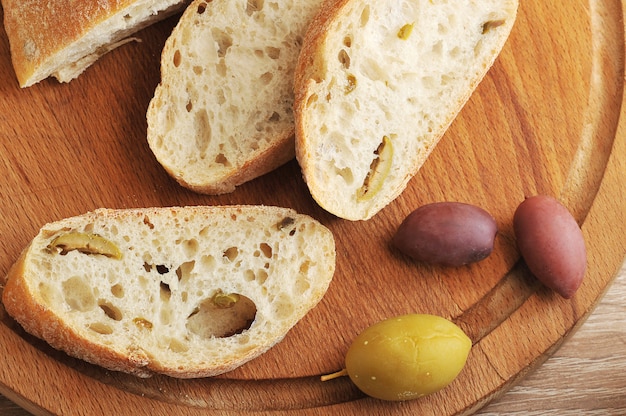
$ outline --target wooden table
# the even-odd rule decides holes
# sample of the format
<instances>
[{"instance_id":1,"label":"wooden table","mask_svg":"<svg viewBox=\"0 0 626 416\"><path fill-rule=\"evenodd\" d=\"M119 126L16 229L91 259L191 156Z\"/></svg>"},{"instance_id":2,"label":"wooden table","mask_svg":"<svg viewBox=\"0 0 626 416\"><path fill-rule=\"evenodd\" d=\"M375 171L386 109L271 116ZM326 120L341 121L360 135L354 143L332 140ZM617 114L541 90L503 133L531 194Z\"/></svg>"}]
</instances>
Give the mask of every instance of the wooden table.
<instances>
[{"instance_id":1,"label":"wooden table","mask_svg":"<svg viewBox=\"0 0 626 416\"><path fill-rule=\"evenodd\" d=\"M476 413L476 416L501 415L513 416L518 415L575 415L579 416L600 414L606 416L626 415L626 264L624 263L615 280L594 312L583 325L556 353L534 372L530 374L520 383ZM0 416L27 416L32 415L4 396L0 396ZM33 413L38 416L45 413Z\"/></svg>"}]
</instances>

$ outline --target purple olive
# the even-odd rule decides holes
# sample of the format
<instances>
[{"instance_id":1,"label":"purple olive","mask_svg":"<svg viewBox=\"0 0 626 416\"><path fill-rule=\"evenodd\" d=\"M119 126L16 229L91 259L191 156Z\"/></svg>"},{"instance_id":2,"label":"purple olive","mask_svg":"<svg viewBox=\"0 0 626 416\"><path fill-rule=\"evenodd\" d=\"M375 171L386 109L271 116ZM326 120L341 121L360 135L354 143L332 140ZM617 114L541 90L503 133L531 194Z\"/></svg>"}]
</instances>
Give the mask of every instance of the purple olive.
<instances>
[{"instance_id":1,"label":"purple olive","mask_svg":"<svg viewBox=\"0 0 626 416\"><path fill-rule=\"evenodd\" d=\"M483 260L492 252L497 231L497 224L493 217L483 209L469 204L457 202L441 202L423 205L408 215L399 227L391 243L401 251L416 260L427 263L449 266L459 266Z\"/></svg>"},{"instance_id":2,"label":"purple olive","mask_svg":"<svg viewBox=\"0 0 626 416\"><path fill-rule=\"evenodd\" d=\"M529 269L543 284L557 292L566 299L571 298L581 285L586 269L586 249L581 229L567 208L554 198L542 195L527 198L519 205L514 215L513 224L519 250Z\"/></svg>"}]
</instances>

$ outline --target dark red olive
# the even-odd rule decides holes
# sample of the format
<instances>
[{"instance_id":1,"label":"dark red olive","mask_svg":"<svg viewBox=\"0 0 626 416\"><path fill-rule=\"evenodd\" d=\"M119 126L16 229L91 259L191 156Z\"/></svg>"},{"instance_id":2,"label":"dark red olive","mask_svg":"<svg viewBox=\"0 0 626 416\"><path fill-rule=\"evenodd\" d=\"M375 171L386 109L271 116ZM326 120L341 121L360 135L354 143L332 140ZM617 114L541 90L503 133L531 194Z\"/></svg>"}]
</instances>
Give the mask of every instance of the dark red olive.
<instances>
[{"instance_id":1,"label":"dark red olive","mask_svg":"<svg viewBox=\"0 0 626 416\"><path fill-rule=\"evenodd\" d=\"M401 224L393 238L392 243L401 251L416 260L427 263L449 266L459 266L480 261L489 256L493 249L497 228L496 220L487 212L481 208L469 204L457 202L439 202L425 205L418 208L407 216Z\"/></svg>"},{"instance_id":2,"label":"dark red olive","mask_svg":"<svg viewBox=\"0 0 626 416\"><path fill-rule=\"evenodd\" d=\"M519 205L514 215L513 224L519 250L530 270L543 284L557 292L565 298L571 298L581 285L586 269L586 250L582 231L574 218L565 206L553 197L542 195L527 198Z\"/></svg>"}]
</instances>

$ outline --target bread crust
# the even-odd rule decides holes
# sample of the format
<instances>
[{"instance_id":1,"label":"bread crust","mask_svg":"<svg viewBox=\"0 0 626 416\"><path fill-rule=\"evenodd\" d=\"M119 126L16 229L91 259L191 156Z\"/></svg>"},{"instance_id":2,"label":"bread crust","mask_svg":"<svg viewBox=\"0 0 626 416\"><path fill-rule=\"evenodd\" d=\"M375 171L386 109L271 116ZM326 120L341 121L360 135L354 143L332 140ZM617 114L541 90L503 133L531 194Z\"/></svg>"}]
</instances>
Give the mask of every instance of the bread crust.
<instances>
[{"instance_id":1,"label":"bread crust","mask_svg":"<svg viewBox=\"0 0 626 416\"><path fill-rule=\"evenodd\" d=\"M64 81L68 81L79 74L100 56L122 43L122 40L148 24L175 12L184 6L184 0L172 0L164 9L165 13L140 21L133 27L118 33L103 31L101 38L87 44L80 44L92 31L112 17L124 12L131 6L146 2L142 0L105 0L101 1L81 0L77 1L57 0L2 0L5 28L9 41L13 66L21 87L28 87L51 75L55 75ZM56 73L60 71L67 71L69 79Z\"/></svg>"},{"instance_id":2,"label":"bread crust","mask_svg":"<svg viewBox=\"0 0 626 416\"><path fill-rule=\"evenodd\" d=\"M26 263L30 249L30 245L23 252L8 272L6 285L3 292L3 304L6 312L17 320L25 331L45 341L56 349L65 351L68 355L81 358L85 361L98 364L111 370L124 372L141 377L148 377L155 374L145 367L148 362L147 357L142 357L119 354L112 350L91 342L77 335L74 329L67 325L39 299L33 296L33 289L28 286L28 272Z\"/></svg>"},{"instance_id":3,"label":"bread crust","mask_svg":"<svg viewBox=\"0 0 626 416\"><path fill-rule=\"evenodd\" d=\"M119 371L143 377L161 374L179 378L207 377L227 372L263 353L281 340L292 326L321 300L332 278L335 262L334 243L330 231L312 219L285 208L255 206L151 208L122 210L99 210L46 225L13 265L8 273L2 299L6 312L12 317L29 333L44 340L56 349L64 351L69 355L114 371ZM189 332L183 336L196 339L191 351L180 355L180 362L177 354L149 345L151 337L133 335L133 331L124 332L123 342L114 342L109 338L94 333L82 324L78 326L71 314L83 313L62 297L55 297L42 288L42 279L47 269L40 264L66 261L55 252L47 249L54 234L94 227L100 229L103 222L127 236L133 234L121 227L126 220L135 218L134 223L157 227L171 217L181 218L186 222L195 215L206 219L208 223L219 217L234 227L238 220L245 227L257 215L255 223L268 225L259 232L288 232L288 228L282 229L280 225L286 218L285 227L299 227L292 233L299 234L306 227L325 249L316 251L324 255L314 259L320 267L315 266L309 289L290 300L296 303L289 308L284 321L268 322L276 305L267 304L255 283L234 275L227 278L253 301L257 307L255 321L259 321L258 327L253 325L238 338L234 336L199 339ZM275 285L290 287L296 284L295 276L281 274L281 270L275 270L276 276L267 278L268 290ZM131 253L125 251L129 258L127 268L135 273L125 279L141 279L145 265L133 268L130 262ZM226 351L216 359L213 353L207 355L202 352L231 345L237 354ZM211 284L209 274L206 278L195 277L193 281L206 281L186 290L197 291L204 284L229 285L224 281ZM46 276L44 285L58 278L65 279L78 272L62 269L68 276ZM140 240L130 236L132 251L139 250ZM124 316L150 312L144 311L129 311L120 305ZM216 239L223 238L224 226L216 226ZM97 266L87 266L105 273L104 263L98 261ZM193 241L206 241L197 236L195 232L187 237ZM95 281L93 288L100 288L98 298L107 295ZM293 254L293 247L282 249ZM287 240L281 239L282 244L291 245ZM277 254L281 249L277 246L273 249ZM141 297L137 292L133 292L133 297ZM279 298L284 293L273 293ZM182 260L170 259L174 263ZM149 237L145 244L151 244Z\"/></svg>"}]
</instances>

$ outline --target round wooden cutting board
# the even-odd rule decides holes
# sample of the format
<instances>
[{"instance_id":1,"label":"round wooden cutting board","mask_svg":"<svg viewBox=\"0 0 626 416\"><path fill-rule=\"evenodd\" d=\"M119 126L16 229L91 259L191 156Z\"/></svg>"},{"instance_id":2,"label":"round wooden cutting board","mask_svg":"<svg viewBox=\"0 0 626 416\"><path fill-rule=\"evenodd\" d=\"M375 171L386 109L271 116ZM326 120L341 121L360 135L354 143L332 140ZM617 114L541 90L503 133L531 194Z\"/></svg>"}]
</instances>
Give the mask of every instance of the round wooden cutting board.
<instances>
[{"instance_id":1,"label":"round wooden cutting board","mask_svg":"<svg viewBox=\"0 0 626 416\"><path fill-rule=\"evenodd\" d=\"M253 413L322 415L328 414L451 415L472 413L547 359L590 313L622 264L626 251L626 126L620 123L623 99L624 65L624 30L620 0L561 1L522 1L516 25L498 60L406 191L398 199L366 223L336 219L317 206L310 197L295 161L226 195L215 197L196 194L178 186L153 158L146 141L146 109L159 79L159 58L164 42L176 21L175 16L137 34L142 40L111 52L69 85L47 80L27 89L19 89L11 65L6 32L0 31L0 273L2 277L44 223L103 207L114 208L185 205L258 204L287 206L317 218L334 232L337 246L337 274L323 300L272 350L230 373L211 379L182 380L160 377L145 380L110 372L67 357L26 334L0 311L0 391L36 414L228 415ZM473 346L465 369L453 383L440 392L411 402L389 403L363 397L345 377L322 383L318 376L341 369L348 345L362 329L381 319L408 312L431 313L454 320L472 337ZM588 270L581 288L572 300L565 300L536 282L519 258L512 229L512 213L525 196L545 193L561 199L581 224L588 251ZM499 231L493 255L480 263L458 268L433 267L413 262L388 246L391 237L404 217L420 205L443 200L468 202L486 208L497 220Z\"/></svg>"}]
</instances>

